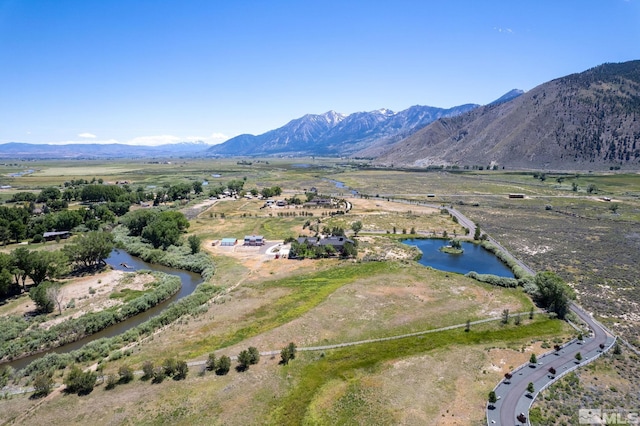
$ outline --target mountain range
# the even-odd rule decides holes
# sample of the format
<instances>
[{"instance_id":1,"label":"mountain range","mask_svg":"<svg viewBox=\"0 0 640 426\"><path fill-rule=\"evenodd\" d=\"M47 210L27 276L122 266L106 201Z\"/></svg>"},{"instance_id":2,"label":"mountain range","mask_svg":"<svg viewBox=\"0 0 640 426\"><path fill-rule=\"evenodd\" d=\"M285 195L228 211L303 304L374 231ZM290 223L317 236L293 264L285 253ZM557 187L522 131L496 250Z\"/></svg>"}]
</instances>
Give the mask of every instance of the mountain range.
<instances>
[{"instance_id":1,"label":"mountain range","mask_svg":"<svg viewBox=\"0 0 640 426\"><path fill-rule=\"evenodd\" d=\"M359 112L347 115L331 111L321 114L309 114L294 120L279 128L260 135L243 134L208 149L208 154L224 156L241 156L290 155L294 156L311 155L351 155L374 144L387 145L403 138L442 117L452 117L471 110L479 106L475 104L467 104L448 109L426 106L414 106L396 113L386 108L369 112Z\"/></svg>"},{"instance_id":2,"label":"mountain range","mask_svg":"<svg viewBox=\"0 0 640 426\"><path fill-rule=\"evenodd\" d=\"M189 157L200 156L210 145L203 142L187 142L154 146L129 145L121 144L35 144L11 142L11 143L0 144L0 159L71 159L106 159L129 158L144 158Z\"/></svg>"},{"instance_id":3,"label":"mountain range","mask_svg":"<svg viewBox=\"0 0 640 426\"><path fill-rule=\"evenodd\" d=\"M210 146L201 142L173 144L153 147L112 144L54 145L41 145L14 143L0 145L0 158L44 159L67 158L89 159L161 157L294 156L345 156L368 159L373 165L418 168L434 165L482 166L493 165L512 168L561 169L601 169L616 166L640 169L640 60L621 63L610 63L544 83L527 92L515 89L486 105L466 104L447 109L418 105L399 112L383 109L346 115L332 111L321 114L311 114L292 120L283 126L260 135L243 134L218 145Z\"/></svg>"}]
</instances>

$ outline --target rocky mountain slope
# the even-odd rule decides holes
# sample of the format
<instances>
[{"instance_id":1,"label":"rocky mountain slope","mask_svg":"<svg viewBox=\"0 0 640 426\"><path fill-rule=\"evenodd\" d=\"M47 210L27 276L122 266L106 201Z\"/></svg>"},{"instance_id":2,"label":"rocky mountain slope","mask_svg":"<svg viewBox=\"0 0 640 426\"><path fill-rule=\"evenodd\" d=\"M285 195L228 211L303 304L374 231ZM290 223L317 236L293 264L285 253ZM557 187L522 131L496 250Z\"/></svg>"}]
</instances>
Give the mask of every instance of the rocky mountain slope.
<instances>
[{"instance_id":1,"label":"rocky mountain slope","mask_svg":"<svg viewBox=\"0 0 640 426\"><path fill-rule=\"evenodd\" d=\"M550 81L510 100L490 104L455 117L439 119L408 137L387 147L375 160L377 164L412 167L422 167L432 165L495 165L513 167L587 169L599 169L619 166L640 168L640 60L625 63L605 64L586 71ZM359 154L365 156L370 153L364 150Z\"/></svg>"},{"instance_id":2,"label":"rocky mountain slope","mask_svg":"<svg viewBox=\"0 0 640 426\"><path fill-rule=\"evenodd\" d=\"M374 143L383 144L389 141L396 141L423 127L441 117L451 117L471 110L479 106L474 104L467 104L447 109L425 106L414 106L398 113L385 109L368 112L360 112L347 115L332 111L322 114L309 114L294 120L279 128L257 136L246 134L235 137L222 144L211 147L208 151L209 155L227 156L246 155L258 156L263 155L349 155L369 147Z\"/></svg>"}]
</instances>

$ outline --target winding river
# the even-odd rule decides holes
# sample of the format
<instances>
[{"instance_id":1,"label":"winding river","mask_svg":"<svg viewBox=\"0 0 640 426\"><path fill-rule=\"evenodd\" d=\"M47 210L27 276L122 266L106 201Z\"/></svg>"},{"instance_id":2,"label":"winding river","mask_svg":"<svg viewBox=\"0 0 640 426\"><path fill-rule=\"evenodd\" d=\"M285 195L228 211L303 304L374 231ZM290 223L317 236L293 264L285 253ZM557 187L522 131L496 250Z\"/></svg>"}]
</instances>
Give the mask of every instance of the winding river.
<instances>
[{"instance_id":1,"label":"winding river","mask_svg":"<svg viewBox=\"0 0 640 426\"><path fill-rule=\"evenodd\" d=\"M113 269L131 272L143 269L162 272L178 276L182 284L180 290L170 298L148 310L117 324L107 327L99 332L68 344L3 364L8 365L17 370L25 367L32 362L48 353L63 353L73 351L94 340L119 335L159 314L172 303L192 293L203 280L199 274L183 270L179 270L160 265L148 263L121 250L114 250L106 261Z\"/></svg>"}]
</instances>

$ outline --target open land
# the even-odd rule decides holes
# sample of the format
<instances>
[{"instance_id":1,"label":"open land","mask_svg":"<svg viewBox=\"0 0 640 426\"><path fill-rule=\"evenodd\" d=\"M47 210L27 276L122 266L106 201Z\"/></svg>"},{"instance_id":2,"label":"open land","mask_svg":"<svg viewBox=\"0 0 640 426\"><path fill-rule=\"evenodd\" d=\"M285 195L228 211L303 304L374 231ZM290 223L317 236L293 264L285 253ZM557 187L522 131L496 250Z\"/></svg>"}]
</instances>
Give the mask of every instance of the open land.
<instances>
[{"instance_id":1,"label":"open land","mask_svg":"<svg viewBox=\"0 0 640 426\"><path fill-rule=\"evenodd\" d=\"M169 357L193 361L187 380L152 384L137 379L108 391L101 383L87 396L53 394L37 401L19 394L0 401L3 422L62 424L368 424L483 424L487 394L506 372L574 334L565 323L537 317L518 325L493 323L402 339L320 351L300 352L293 362L279 366L279 356L265 356L247 371L220 376L198 369L209 353L234 356L251 345L262 351L277 351L291 341L299 347L318 346L394 336L499 316L503 310L526 312L534 305L520 289L503 289L480 283L460 275L428 269L413 262L416 252L398 241L414 229L417 235L465 236L464 229L438 210L441 205L453 205L535 270L555 270L576 290L579 302L632 343L638 344L637 294L640 259L640 175L564 175L561 183L550 173L544 181L532 177L531 173L363 170L353 164L337 164L331 160L310 160L301 168L289 161L269 159L247 165L229 161L177 161L170 164L99 164L77 162L29 165L38 172L21 178L11 178L12 190L31 190L67 181L66 176L99 177L106 181L127 180L131 185L158 186L178 180L207 180L212 187L232 179L245 179L245 188L281 186L284 197L303 196L309 189L347 199L353 206L347 214L329 216L330 209L311 209L313 216L301 216L302 207L264 208L260 199L195 199L180 207L191 215L190 233L203 237L202 247L216 262L216 273L210 282L228 289L201 315L181 319L136 345L125 357L104 363L104 374L116 373L123 364L139 370L144 360L160 364ZM359 261L331 259L305 260L275 259L260 248L212 245L221 238L263 234L270 244L309 233L305 222L349 230L353 221L363 222L359 237ZM98 295L120 282L115 271L72 280L62 288L77 291L76 310L84 309L79 301L92 286ZM618 373L614 358L597 360L598 380L635 393L639 382ZM27 299L1 306L2 315L26 310ZM508 193L525 193L525 199L508 199ZM347 188L337 188L330 178L344 182ZM597 193L585 191L589 183L598 187ZM579 189L573 192L571 182L578 182ZM103 309L107 305L93 304L92 309ZM619 204L614 213L609 206Z\"/></svg>"}]
</instances>

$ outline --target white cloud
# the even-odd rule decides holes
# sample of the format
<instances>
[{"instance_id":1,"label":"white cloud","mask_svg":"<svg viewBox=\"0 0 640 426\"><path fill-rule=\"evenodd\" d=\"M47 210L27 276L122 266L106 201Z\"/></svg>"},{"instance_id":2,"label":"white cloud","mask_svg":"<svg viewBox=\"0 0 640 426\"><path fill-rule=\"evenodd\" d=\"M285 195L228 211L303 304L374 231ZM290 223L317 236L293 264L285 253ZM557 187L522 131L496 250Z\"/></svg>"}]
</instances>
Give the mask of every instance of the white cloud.
<instances>
[{"instance_id":1,"label":"white cloud","mask_svg":"<svg viewBox=\"0 0 640 426\"><path fill-rule=\"evenodd\" d=\"M507 28L495 27L493 29L498 32L501 33L513 33L513 30L511 28Z\"/></svg>"},{"instance_id":2,"label":"white cloud","mask_svg":"<svg viewBox=\"0 0 640 426\"><path fill-rule=\"evenodd\" d=\"M84 144L88 143L95 144L121 144L132 145L155 146L185 142L202 142L210 145L219 144L230 138L222 133L214 133L207 136L186 136L164 135L160 135L140 136L124 141L113 139L99 140L95 140L96 136L90 133L83 133L78 135L79 138L91 138L91 141L81 140L72 140L49 142L47 143L54 145L77 144Z\"/></svg>"}]
</instances>

